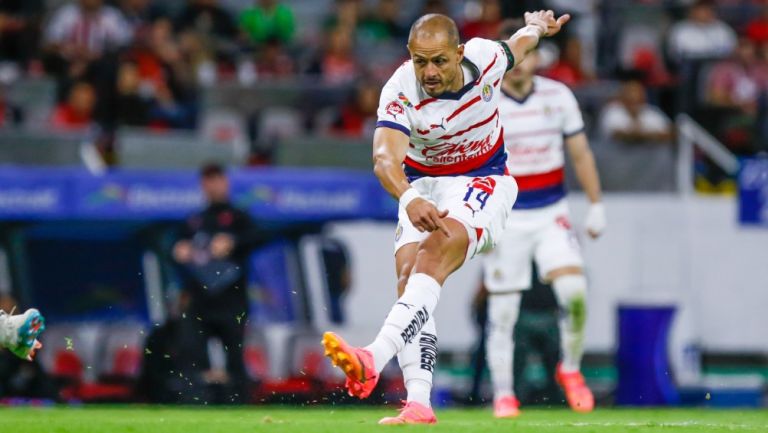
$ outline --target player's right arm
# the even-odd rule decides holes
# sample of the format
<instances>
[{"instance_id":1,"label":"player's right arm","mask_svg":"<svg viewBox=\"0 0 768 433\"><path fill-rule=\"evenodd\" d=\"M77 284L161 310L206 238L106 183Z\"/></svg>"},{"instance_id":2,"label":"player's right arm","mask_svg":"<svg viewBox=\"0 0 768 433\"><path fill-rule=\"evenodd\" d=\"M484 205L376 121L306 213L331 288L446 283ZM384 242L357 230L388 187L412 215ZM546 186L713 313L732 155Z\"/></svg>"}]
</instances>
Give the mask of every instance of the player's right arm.
<instances>
[{"instance_id":1,"label":"player's right arm","mask_svg":"<svg viewBox=\"0 0 768 433\"><path fill-rule=\"evenodd\" d=\"M417 191L411 186L404 172L402 165L405 159L409 143L409 137L399 130L385 127L380 127L375 130L373 145L373 156L374 172L384 189L391 195L396 198L405 209L412 224L421 232L431 232L439 229L448 236L450 236L447 228L443 220L448 214L448 210L440 211L430 202L421 197Z\"/></svg>"},{"instance_id":2,"label":"player's right arm","mask_svg":"<svg viewBox=\"0 0 768 433\"><path fill-rule=\"evenodd\" d=\"M570 15L566 14L556 19L552 10L542 10L533 12L526 12L524 15L526 26L519 30L514 34L508 40L504 41L513 55L515 64L518 64L523 61L529 52L535 49L542 37L549 37L553 36L559 32L564 24L570 20Z\"/></svg>"}]
</instances>

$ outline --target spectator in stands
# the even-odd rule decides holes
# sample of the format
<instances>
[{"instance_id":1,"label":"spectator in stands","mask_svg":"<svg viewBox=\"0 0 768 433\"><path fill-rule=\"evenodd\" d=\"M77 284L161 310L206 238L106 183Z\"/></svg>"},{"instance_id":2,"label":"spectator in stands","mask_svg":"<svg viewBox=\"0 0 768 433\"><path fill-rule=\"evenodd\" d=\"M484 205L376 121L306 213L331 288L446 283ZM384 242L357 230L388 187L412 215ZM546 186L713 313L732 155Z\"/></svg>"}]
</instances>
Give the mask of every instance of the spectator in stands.
<instances>
[{"instance_id":1,"label":"spectator in stands","mask_svg":"<svg viewBox=\"0 0 768 433\"><path fill-rule=\"evenodd\" d=\"M501 28L502 20L501 7L498 0L481 0L479 14L475 17L470 18L461 28L461 35L466 40L477 37L489 39L495 39L499 34Z\"/></svg>"},{"instance_id":2,"label":"spectator in stands","mask_svg":"<svg viewBox=\"0 0 768 433\"><path fill-rule=\"evenodd\" d=\"M42 17L44 13L44 0L5 0L0 2L0 60L18 62L25 62L35 52L38 42Z\"/></svg>"},{"instance_id":3,"label":"spectator in stands","mask_svg":"<svg viewBox=\"0 0 768 433\"><path fill-rule=\"evenodd\" d=\"M283 42L275 37L266 41L260 50L255 63L256 72L259 79L270 79L290 77L296 73L296 66L292 58L286 51Z\"/></svg>"},{"instance_id":4,"label":"spectator in stands","mask_svg":"<svg viewBox=\"0 0 768 433\"><path fill-rule=\"evenodd\" d=\"M152 0L121 0L119 4L122 13L126 21L131 28L134 34L142 31L150 24L153 13Z\"/></svg>"},{"instance_id":5,"label":"spectator in stands","mask_svg":"<svg viewBox=\"0 0 768 433\"><path fill-rule=\"evenodd\" d=\"M768 4L762 6L760 14L749 22L746 27L745 34L752 42L758 45L764 44L768 42Z\"/></svg>"},{"instance_id":6,"label":"spectator in stands","mask_svg":"<svg viewBox=\"0 0 768 433\"><path fill-rule=\"evenodd\" d=\"M247 255L253 246L256 234L254 224L247 213L235 207L230 200L229 179L223 167L216 164L207 164L201 170L201 185L208 207L189 218L182 230L180 238L173 248L173 257L180 267L185 282L184 291L189 295L189 304L186 310L186 325L199 330L203 335L219 338L224 346L227 354L227 382L239 389L239 401L245 397L244 393L247 379L242 348L249 305L246 287Z\"/></svg>"},{"instance_id":7,"label":"spectator in stands","mask_svg":"<svg viewBox=\"0 0 768 433\"><path fill-rule=\"evenodd\" d=\"M311 74L315 74L319 75L324 83L334 85L350 82L357 78L359 67L354 54L353 47L354 43L351 29L347 27L337 27L326 33L325 43L325 47L308 71Z\"/></svg>"},{"instance_id":8,"label":"spectator in stands","mask_svg":"<svg viewBox=\"0 0 768 433\"><path fill-rule=\"evenodd\" d=\"M660 109L647 103L646 91L643 85L638 81L633 80L625 83L622 87L618 101L610 103L603 110L599 119L599 128L602 138L629 145L642 144L668 143L672 137L671 122Z\"/></svg>"},{"instance_id":9,"label":"spectator in stands","mask_svg":"<svg viewBox=\"0 0 768 433\"><path fill-rule=\"evenodd\" d=\"M240 28L244 31L251 42L258 44L264 44L271 41L276 40L283 44L290 44L293 40L295 32L295 21L294 14L290 6L276 0L256 0L253 6L244 10L239 17Z\"/></svg>"},{"instance_id":10,"label":"spectator in stands","mask_svg":"<svg viewBox=\"0 0 768 433\"><path fill-rule=\"evenodd\" d=\"M584 69L582 65L582 57L581 42L578 38L572 37L568 37L565 42L558 61L543 73L543 75L558 81L562 82L572 88L588 83L594 79L594 74Z\"/></svg>"},{"instance_id":11,"label":"spectator in stands","mask_svg":"<svg viewBox=\"0 0 768 433\"><path fill-rule=\"evenodd\" d=\"M359 25L362 13L362 4L361 0L335 0L335 8L333 13L325 18L323 23L323 27L327 32L339 27L343 27L349 29L354 33Z\"/></svg>"},{"instance_id":12,"label":"spectator in stands","mask_svg":"<svg viewBox=\"0 0 768 433\"><path fill-rule=\"evenodd\" d=\"M91 128L95 125L94 115L97 99L96 91L93 85L85 81L81 81L74 84L70 89L68 95L67 100L57 106L50 120L50 125L53 129L63 131L82 131Z\"/></svg>"},{"instance_id":13,"label":"spectator in stands","mask_svg":"<svg viewBox=\"0 0 768 433\"><path fill-rule=\"evenodd\" d=\"M739 43L731 58L717 63L713 66L707 78L705 98L708 104L717 107L734 109L748 115L754 116L760 94L768 89L768 65L758 60L756 47L752 40L745 38L740 38Z\"/></svg>"},{"instance_id":14,"label":"spectator in stands","mask_svg":"<svg viewBox=\"0 0 768 433\"><path fill-rule=\"evenodd\" d=\"M401 3L399 0L379 0L376 9L368 12L362 20L359 31L363 33L367 38L379 41L394 40L403 41L408 37L409 28L402 23L400 19Z\"/></svg>"},{"instance_id":15,"label":"spectator in stands","mask_svg":"<svg viewBox=\"0 0 768 433\"><path fill-rule=\"evenodd\" d=\"M117 124L138 127L143 127L148 125L149 121L149 114L153 101L150 96L142 93L141 88L141 79L138 66L132 62L123 62L120 66L118 71L117 86Z\"/></svg>"},{"instance_id":16,"label":"spectator in stands","mask_svg":"<svg viewBox=\"0 0 768 433\"><path fill-rule=\"evenodd\" d=\"M719 19L714 4L713 0L697 0L689 9L688 18L673 25L668 36L668 50L674 62L707 58L718 58L728 56L733 50L737 42L737 38L733 29L727 24Z\"/></svg>"},{"instance_id":17,"label":"spectator in stands","mask_svg":"<svg viewBox=\"0 0 768 433\"><path fill-rule=\"evenodd\" d=\"M598 122L598 132L594 146L596 162L601 167L601 180L611 191L673 191L675 187L675 160L672 147L673 129L671 121L659 108L646 102L646 90L640 81L630 79L622 85L617 101L607 104L599 115Z\"/></svg>"},{"instance_id":18,"label":"spectator in stands","mask_svg":"<svg viewBox=\"0 0 768 433\"><path fill-rule=\"evenodd\" d=\"M80 0L76 3L70 3L63 6L54 13L45 31L45 38L46 50L49 54L49 68L53 73L78 78L82 77L91 65L103 57L106 53L114 51L127 45L131 40L133 35L131 27L126 21L120 12L113 7L104 5L102 0Z\"/></svg>"},{"instance_id":19,"label":"spectator in stands","mask_svg":"<svg viewBox=\"0 0 768 433\"><path fill-rule=\"evenodd\" d=\"M363 82L357 85L350 101L342 106L336 116L332 124L329 133L354 138L372 137L376 121L376 114L378 106L380 91L380 86L374 83L367 82Z\"/></svg>"},{"instance_id":20,"label":"spectator in stands","mask_svg":"<svg viewBox=\"0 0 768 433\"><path fill-rule=\"evenodd\" d=\"M238 49L236 42L239 32L235 21L228 11L219 5L217 0L189 0L176 19L175 26L177 32L187 34L193 33L197 38L215 54L216 61L222 65L232 63Z\"/></svg>"}]
</instances>

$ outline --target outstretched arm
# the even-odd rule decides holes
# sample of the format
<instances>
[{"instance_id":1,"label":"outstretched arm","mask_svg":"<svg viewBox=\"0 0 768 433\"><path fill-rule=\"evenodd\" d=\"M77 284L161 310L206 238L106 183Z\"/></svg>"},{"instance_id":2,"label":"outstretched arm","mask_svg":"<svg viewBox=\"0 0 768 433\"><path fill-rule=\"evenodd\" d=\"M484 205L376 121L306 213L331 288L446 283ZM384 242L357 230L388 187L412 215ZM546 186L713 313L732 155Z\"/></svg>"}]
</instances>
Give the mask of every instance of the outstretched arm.
<instances>
[{"instance_id":1,"label":"outstretched arm","mask_svg":"<svg viewBox=\"0 0 768 433\"><path fill-rule=\"evenodd\" d=\"M443 220L448 214L446 210L440 211L430 202L422 198L418 192L410 185L402 167L402 163L405 159L409 143L409 137L402 132L391 128L381 127L376 129L374 136L373 151L374 172L386 191L400 202L400 206L405 207L411 222L421 232L427 231L431 232L439 229L449 236L448 230Z\"/></svg>"},{"instance_id":2,"label":"outstretched arm","mask_svg":"<svg viewBox=\"0 0 768 433\"><path fill-rule=\"evenodd\" d=\"M550 37L560 32L562 26L570 20L570 15L566 14L556 19L552 10L542 10L534 12L526 12L524 15L526 26L519 30L505 42L508 46L514 57L516 65L524 60L528 53L536 47L542 37Z\"/></svg>"}]
</instances>

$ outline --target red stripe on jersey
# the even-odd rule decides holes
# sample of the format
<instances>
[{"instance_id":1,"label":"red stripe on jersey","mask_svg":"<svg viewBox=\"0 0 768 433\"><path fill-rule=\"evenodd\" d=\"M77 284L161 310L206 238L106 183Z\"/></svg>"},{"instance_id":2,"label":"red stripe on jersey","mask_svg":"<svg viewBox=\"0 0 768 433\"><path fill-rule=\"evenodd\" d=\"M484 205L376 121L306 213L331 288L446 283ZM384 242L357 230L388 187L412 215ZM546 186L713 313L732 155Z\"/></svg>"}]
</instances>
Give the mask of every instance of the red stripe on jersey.
<instances>
[{"instance_id":1,"label":"red stripe on jersey","mask_svg":"<svg viewBox=\"0 0 768 433\"><path fill-rule=\"evenodd\" d=\"M430 98L423 100L418 104L415 107L416 110L419 110L430 103L434 102L438 100L437 98Z\"/></svg>"},{"instance_id":2,"label":"red stripe on jersey","mask_svg":"<svg viewBox=\"0 0 768 433\"><path fill-rule=\"evenodd\" d=\"M562 167L548 172L529 175L513 175L513 176L517 183L519 190L522 191L545 188L562 184L564 180L564 170Z\"/></svg>"},{"instance_id":3,"label":"red stripe on jersey","mask_svg":"<svg viewBox=\"0 0 768 433\"><path fill-rule=\"evenodd\" d=\"M497 60L499 54L495 54L493 59L491 63L486 67L480 76L475 82L475 84L480 84L481 81L488 72L495 64Z\"/></svg>"},{"instance_id":4,"label":"red stripe on jersey","mask_svg":"<svg viewBox=\"0 0 768 433\"><path fill-rule=\"evenodd\" d=\"M508 134L507 137L510 138L517 138L537 136L544 135L558 134L562 134L562 130L557 128L553 128L547 129L526 132L514 134Z\"/></svg>"},{"instance_id":5,"label":"red stripe on jersey","mask_svg":"<svg viewBox=\"0 0 768 433\"><path fill-rule=\"evenodd\" d=\"M499 111L497 108L492 115L486 119L480 122L474 124L465 129L454 134L442 136L438 139L445 140L461 135L474 129L482 126L490 122L499 115Z\"/></svg>"},{"instance_id":6,"label":"red stripe on jersey","mask_svg":"<svg viewBox=\"0 0 768 433\"><path fill-rule=\"evenodd\" d=\"M499 137L494 147L483 155L453 164L440 165L430 166L419 163L406 156L404 164L426 175L431 176L453 175L457 174L466 173L477 169L481 167L492 157L496 154L503 145L503 132Z\"/></svg>"},{"instance_id":7,"label":"red stripe on jersey","mask_svg":"<svg viewBox=\"0 0 768 433\"><path fill-rule=\"evenodd\" d=\"M480 95L476 96L476 97L471 99L471 100L464 104L446 118L446 121L450 121L459 114L465 110L479 101L480 101L481 97Z\"/></svg>"},{"instance_id":8,"label":"red stripe on jersey","mask_svg":"<svg viewBox=\"0 0 768 433\"><path fill-rule=\"evenodd\" d=\"M493 84L494 87L496 87L499 83L501 80L501 78L500 78L496 80Z\"/></svg>"}]
</instances>

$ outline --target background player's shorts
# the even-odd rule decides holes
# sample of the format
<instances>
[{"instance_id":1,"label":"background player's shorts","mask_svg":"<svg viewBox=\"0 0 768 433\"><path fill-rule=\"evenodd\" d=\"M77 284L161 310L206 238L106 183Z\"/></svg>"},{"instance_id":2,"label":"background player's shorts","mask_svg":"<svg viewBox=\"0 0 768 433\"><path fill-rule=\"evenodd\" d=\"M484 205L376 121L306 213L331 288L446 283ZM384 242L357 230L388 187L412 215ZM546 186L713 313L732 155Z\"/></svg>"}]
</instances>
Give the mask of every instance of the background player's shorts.
<instances>
[{"instance_id":1,"label":"background player's shorts","mask_svg":"<svg viewBox=\"0 0 768 433\"><path fill-rule=\"evenodd\" d=\"M447 209L449 213L448 218L453 218L463 223L469 235L470 243L466 257L471 258L477 254L491 249L504 231L513 205L517 196L517 185L512 176L493 176L483 177L426 177L418 179L411 184L423 197L436 205L439 210ZM428 237L428 232L420 233L412 224L405 210L401 206L398 216L399 220L395 236L395 253L404 245L420 242Z\"/></svg>"},{"instance_id":2,"label":"background player's shorts","mask_svg":"<svg viewBox=\"0 0 768 433\"><path fill-rule=\"evenodd\" d=\"M495 249L487 254L484 260L484 283L490 293L529 289L531 285L532 275L532 259L537 263L539 274L542 278L555 269L572 266L583 267L583 261L577 237L570 224L569 211L566 201L564 199L552 205L540 209L514 210L510 213L507 229Z\"/></svg>"}]
</instances>

